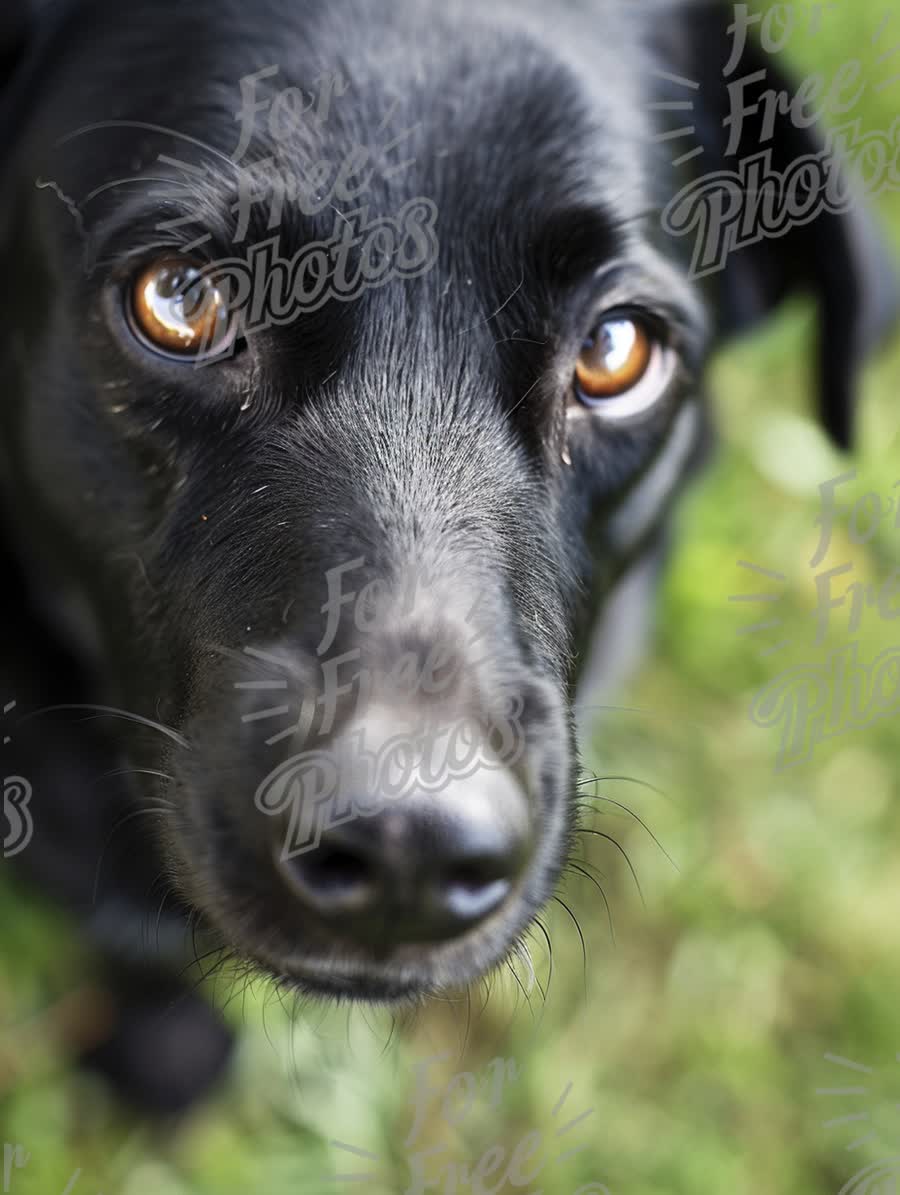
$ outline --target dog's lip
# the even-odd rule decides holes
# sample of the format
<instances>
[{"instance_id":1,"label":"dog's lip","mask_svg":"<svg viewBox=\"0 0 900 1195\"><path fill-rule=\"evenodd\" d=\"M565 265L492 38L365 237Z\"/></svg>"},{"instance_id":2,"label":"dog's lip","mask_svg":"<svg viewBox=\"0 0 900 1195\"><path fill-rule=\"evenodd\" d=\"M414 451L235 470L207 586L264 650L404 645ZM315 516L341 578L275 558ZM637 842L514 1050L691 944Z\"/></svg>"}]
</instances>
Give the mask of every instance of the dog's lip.
<instances>
[{"instance_id":1,"label":"dog's lip","mask_svg":"<svg viewBox=\"0 0 900 1195\"><path fill-rule=\"evenodd\" d=\"M284 988L308 996L387 1005L408 1005L432 996L460 992L502 964L530 924L541 903L529 889L526 874L503 905L486 920L463 935L442 943L404 943L379 950L347 942L329 940L305 943L303 948L289 942L282 931L273 937L271 924L265 918L248 925L245 906L242 932L235 938L235 921L218 906L204 908L204 918L227 947L237 952Z\"/></svg>"},{"instance_id":2,"label":"dog's lip","mask_svg":"<svg viewBox=\"0 0 900 1195\"><path fill-rule=\"evenodd\" d=\"M279 972L275 977L280 986L303 995L385 1004L408 1004L421 999L426 993L420 983L414 980L403 980L381 975L363 973L352 976L331 972L327 974L308 971L292 973Z\"/></svg>"},{"instance_id":3,"label":"dog's lip","mask_svg":"<svg viewBox=\"0 0 900 1195\"><path fill-rule=\"evenodd\" d=\"M414 1001L443 988L435 973L433 952L423 951L416 957L411 956L407 947L402 960L394 956L381 959L358 956L351 959L319 958L315 956L280 958L276 955L255 954L255 962L282 987L306 995L389 1004Z\"/></svg>"},{"instance_id":4,"label":"dog's lip","mask_svg":"<svg viewBox=\"0 0 900 1195\"><path fill-rule=\"evenodd\" d=\"M459 938L437 945L407 943L382 952L356 947L351 952L291 955L256 950L250 952L256 963L284 986L310 995L333 996L379 1003L407 1002L462 987L501 963L508 952L507 901L487 922ZM518 892L515 899L521 909L528 907L523 892Z\"/></svg>"},{"instance_id":5,"label":"dog's lip","mask_svg":"<svg viewBox=\"0 0 900 1195\"><path fill-rule=\"evenodd\" d=\"M288 939L290 931L283 926L275 942L271 937L273 926L257 906L247 924L248 907L220 873L208 872L201 890L189 882L183 891L187 900L203 912L204 919L224 945L237 952L283 986L313 996L333 997L386 1004L408 1002L464 986L499 964L509 949L509 908L518 906L514 936L518 936L531 917L522 915L533 903L526 897L529 868L497 911L467 934L438 945L407 943L379 951L332 940L320 942L303 953L291 948ZM236 924L242 924L242 932L235 933ZM173 844L182 845L176 833Z\"/></svg>"}]
</instances>

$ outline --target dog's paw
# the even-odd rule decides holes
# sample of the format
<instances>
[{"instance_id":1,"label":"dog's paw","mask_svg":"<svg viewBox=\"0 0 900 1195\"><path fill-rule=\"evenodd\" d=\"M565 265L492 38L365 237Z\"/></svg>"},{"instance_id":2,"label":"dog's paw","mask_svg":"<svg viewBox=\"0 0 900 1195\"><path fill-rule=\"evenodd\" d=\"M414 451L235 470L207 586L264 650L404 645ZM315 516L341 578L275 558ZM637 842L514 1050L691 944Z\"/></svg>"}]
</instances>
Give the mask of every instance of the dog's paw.
<instances>
[{"instance_id":1,"label":"dog's paw","mask_svg":"<svg viewBox=\"0 0 900 1195\"><path fill-rule=\"evenodd\" d=\"M205 1097L225 1073L233 1048L234 1037L218 1013L197 995L172 985L148 983L143 990L114 991L113 1021L106 1039L83 1056L83 1064L107 1078L122 1098L142 1113L158 1116L179 1116Z\"/></svg>"}]
</instances>

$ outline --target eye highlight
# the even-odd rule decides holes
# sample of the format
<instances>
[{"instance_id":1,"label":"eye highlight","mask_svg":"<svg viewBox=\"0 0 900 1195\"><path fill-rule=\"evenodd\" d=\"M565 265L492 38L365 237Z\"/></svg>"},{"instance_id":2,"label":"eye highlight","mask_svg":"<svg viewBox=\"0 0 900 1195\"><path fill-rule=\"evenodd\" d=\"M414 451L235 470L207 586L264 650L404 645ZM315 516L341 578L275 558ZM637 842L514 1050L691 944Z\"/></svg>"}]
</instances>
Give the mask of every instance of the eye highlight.
<instances>
[{"instance_id":1,"label":"eye highlight","mask_svg":"<svg viewBox=\"0 0 900 1195\"><path fill-rule=\"evenodd\" d=\"M596 410L606 418L621 418L637 414L648 408L664 393L674 367L674 355L666 346L659 332L648 317L629 312L612 312L603 316L583 343L575 365L573 387L575 396L582 405Z\"/></svg>"},{"instance_id":2,"label":"eye highlight","mask_svg":"<svg viewBox=\"0 0 900 1195\"><path fill-rule=\"evenodd\" d=\"M196 360L220 355L234 341L236 326L223 291L193 262L175 256L156 260L145 266L132 282L129 299L130 324L138 337L156 351L166 355Z\"/></svg>"},{"instance_id":3,"label":"eye highlight","mask_svg":"<svg viewBox=\"0 0 900 1195\"><path fill-rule=\"evenodd\" d=\"M583 343L576 367L576 378L579 388L589 398L615 397L635 385L645 373L650 360L651 342L648 332L637 320L624 316L604 320Z\"/></svg>"}]
</instances>

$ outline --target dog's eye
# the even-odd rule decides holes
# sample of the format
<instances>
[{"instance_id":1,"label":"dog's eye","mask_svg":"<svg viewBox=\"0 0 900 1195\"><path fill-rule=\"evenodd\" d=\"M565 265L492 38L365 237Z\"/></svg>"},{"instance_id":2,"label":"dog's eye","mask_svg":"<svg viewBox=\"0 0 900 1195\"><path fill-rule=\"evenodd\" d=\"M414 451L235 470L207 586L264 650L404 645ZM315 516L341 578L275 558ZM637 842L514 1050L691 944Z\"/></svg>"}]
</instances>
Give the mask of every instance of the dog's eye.
<instances>
[{"instance_id":1,"label":"dog's eye","mask_svg":"<svg viewBox=\"0 0 900 1195\"><path fill-rule=\"evenodd\" d=\"M130 297L130 314L132 326L142 340L159 352L194 359L218 356L228 347L235 334L235 323L222 290L192 262L177 258L163 258L145 266L133 281Z\"/></svg>"},{"instance_id":2,"label":"dog's eye","mask_svg":"<svg viewBox=\"0 0 900 1195\"><path fill-rule=\"evenodd\" d=\"M603 317L583 343L575 367L574 389L577 398L583 405L597 409L605 416L618 418L636 414L644 410L660 397L671 374L672 357L648 319L635 314L613 313Z\"/></svg>"}]
</instances>

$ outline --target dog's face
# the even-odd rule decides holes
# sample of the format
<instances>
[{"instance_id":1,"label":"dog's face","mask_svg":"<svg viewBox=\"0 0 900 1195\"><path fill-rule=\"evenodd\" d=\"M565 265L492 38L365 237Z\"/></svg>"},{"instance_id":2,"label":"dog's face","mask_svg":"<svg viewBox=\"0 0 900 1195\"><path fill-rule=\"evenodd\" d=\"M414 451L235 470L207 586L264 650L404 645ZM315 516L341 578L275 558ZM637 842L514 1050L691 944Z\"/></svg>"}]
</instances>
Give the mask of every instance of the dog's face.
<instances>
[{"instance_id":1,"label":"dog's face","mask_svg":"<svg viewBox=\"0 0 900 1195\"><path fill-rule=\"evenodd\" d=\"M614 3L560 10L548 27L538 8L429 3L133 2L72 4L27 46L5 113L15 143L0 195L4 252L2 479L8 527L36 587L52 590L61 635L79 611L79 651L98 680L92 697L167 729L124 745L130 763L152 772L138 798L162 806L158 846L180 890L239 953L304 989L377 1000L407 997L470 981L504 957L551 894L572 840L576 766L570 709L581 641L609 585L655 531L703 437L699 380L714 320L684 265L686 249L661 235L658 210L684 181L653 134L660 68L691 70L677 36L657 39L656 15ZM746 268L757 314L809 269L818 232L806 230L777 270L763 249ZM235 265L254 260L251 289ZM710 22L721 48L724 20Z\"/></svg>"}]
</instances>

